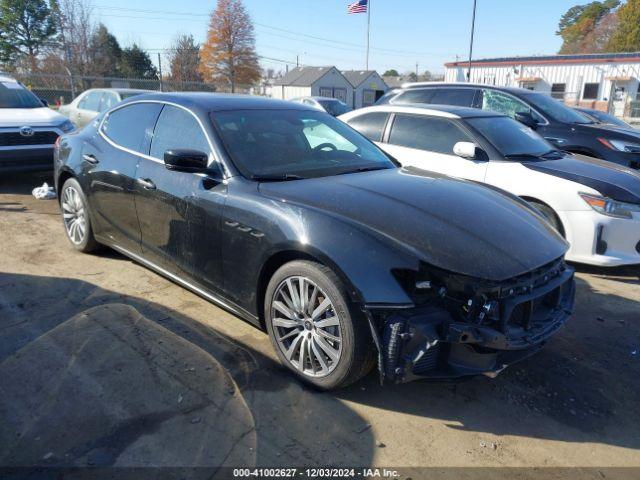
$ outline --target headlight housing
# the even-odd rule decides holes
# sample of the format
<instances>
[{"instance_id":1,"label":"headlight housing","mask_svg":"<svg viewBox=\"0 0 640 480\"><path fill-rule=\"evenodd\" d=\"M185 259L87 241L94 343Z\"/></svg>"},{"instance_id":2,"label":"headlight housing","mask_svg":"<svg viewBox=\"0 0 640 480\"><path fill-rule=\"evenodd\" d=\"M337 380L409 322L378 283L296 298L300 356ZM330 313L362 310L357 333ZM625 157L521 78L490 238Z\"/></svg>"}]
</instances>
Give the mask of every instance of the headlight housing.
<instances>
[{"instance_id":1,"label":"headlight housing","mask_svg":"<svg viewBox=\"0 0 640 480\"><path fill-rule=\"evenodd\" d=\"M75 131L75 126L70 120L66 120L57 126L65 133L68 133L73 131L74 129Z\"/></svg>"},{"instance_id":2,"label":"headlight housing","mask_svg":"<svg viewBox=\"0 0 640 480\"><path fill-rule=\"evenodd\" d=\"M601 138L597 140L608 148L612 150L628 153L636 153L640 154L640 142L637 143L632 141L626 140L616 140Z\"/></svg>"},{"instance_id":3,"label":"headlight housing","mask_svg":"<svg viewBox=\"0 0 640 480\"><path fill-rule=\"evenodd\" d=\"M632 212L640 212L640 204L636 204L621 202L605 197L583 193L579 193L580 196L591 208L599 213L612 217L630 219L633 217Z\"/></svg>"}]
</instances>

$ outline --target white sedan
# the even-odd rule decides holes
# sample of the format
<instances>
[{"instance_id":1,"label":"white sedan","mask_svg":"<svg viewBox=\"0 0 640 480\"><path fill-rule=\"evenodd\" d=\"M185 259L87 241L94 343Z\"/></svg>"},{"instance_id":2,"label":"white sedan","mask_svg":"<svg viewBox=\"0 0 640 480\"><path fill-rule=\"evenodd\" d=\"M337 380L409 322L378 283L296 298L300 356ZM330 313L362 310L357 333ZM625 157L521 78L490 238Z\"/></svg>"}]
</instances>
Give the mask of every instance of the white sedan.
<instances>
[{"instance_id":1,"label":"white sedan","mask_svg":"<svg viewBox=\"0 0 640 480\"><path fill-rule=\"evenodd\" d=\"M557 150L533 130L508 117L475 109L445 106L408 106L386 105L357 110L341 116L344 121L376 143L404 166L412 166L499 187L523 199L542 213L570 244L566 260L601 266L640 264L640 174L628 168L592 158L569 154Z\"/></svg>"}]
</instances>

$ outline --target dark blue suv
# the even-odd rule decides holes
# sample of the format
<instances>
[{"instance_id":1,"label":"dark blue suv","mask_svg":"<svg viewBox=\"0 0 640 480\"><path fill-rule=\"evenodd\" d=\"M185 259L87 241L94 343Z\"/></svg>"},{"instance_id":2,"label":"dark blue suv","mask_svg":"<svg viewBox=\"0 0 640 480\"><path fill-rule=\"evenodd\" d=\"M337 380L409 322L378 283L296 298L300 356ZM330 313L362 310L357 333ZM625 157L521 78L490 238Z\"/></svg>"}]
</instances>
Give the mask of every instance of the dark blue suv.
<instances>
[{"instance_id":1,"label":"dark blue suv","mask_svg":"<svg viewBox=\"0 0 640 480\"><path fill-rule=\"evenodd\" d=\"M562 150L598 158L636 169L640 169L640 130L636 131L615 126L597 123L546 94L521 88L487 86L489 85L453 83L412 83L387 93L376 104L437 104L470 107L499 112L512 117L535 130Z\"/></svg>"}]
</instances>

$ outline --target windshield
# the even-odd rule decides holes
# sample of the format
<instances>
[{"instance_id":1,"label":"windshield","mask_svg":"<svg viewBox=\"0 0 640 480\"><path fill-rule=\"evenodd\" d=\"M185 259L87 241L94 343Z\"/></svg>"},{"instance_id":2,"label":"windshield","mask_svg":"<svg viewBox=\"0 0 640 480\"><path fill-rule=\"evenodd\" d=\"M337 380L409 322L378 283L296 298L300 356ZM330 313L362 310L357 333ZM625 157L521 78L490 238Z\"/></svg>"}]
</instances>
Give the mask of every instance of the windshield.
<instances>
[{"instance_id":1,"label":"windshield","mask_svg":"<svg viewBox=\"0 0 640 480\"><path fill-rule=\"evenodd\" d=\"M396 168L387 156L372 143L339 120L323 112L302 110L240 110L225 112L212 112L211 117L226 149L236 166L245 177L259 179L288 179L320 177L366 170Z\"/></svg>"},{"instance_id":2,"label":"windshield","mask_svg":"<svg viewBox=\"0 0 640 480\"><path fill-rule=\"evenodd\" d=\"M594 123L576 111L568 107L559 101L547 95L540 93L530 93L523 95L526 99L526 100L543 113L560 122L570 123L587 124Z\"/></svg>"},{"instance_id":3,"label":"windshield","mask_svg":"<svg viewBox=\"0 0 640 480\"><path fill-rule=\"evenodd\" d=\"M483 136L505 157L514 156L539 156L547 154L555 149L554 147L538 134L531 129L511 118L507 117L481 117L477 118L471 118L466 121Z\"/></svg>"},{"instance_id":4,"label":"windshield","mask_svg":"<svg viewBox=\"0 0 640 480\"><path fill-rule=\"evenodd\" d=\"M318 102L326 111L334 116L339 116L352 110L344 103L340 101L336 100L333 101L329 100L318 100Z\"/></svg>"},{"instance_id":5,"label":"windshield","mask_svg":"<svg viewBox=\"0 0 640 480\"><path fill-rule=\"evenodd\" d=\"M0 108L41 108L44 106L40 99L31 92L25 88L20 83L14 82L0 81Z\"/></svg>"},{"instance_id":6,"label":"windshield","mask_svg":"<svg viewBox=\"0 0 640 480\"><path fill-rule=\"evenodd\" d=\"M631 125L621 120L614 116L600 111L594 110L582 110L583 113L594 118L599 122L618 126L626 128L633 128Z\"/></svg>"}]
</instances>

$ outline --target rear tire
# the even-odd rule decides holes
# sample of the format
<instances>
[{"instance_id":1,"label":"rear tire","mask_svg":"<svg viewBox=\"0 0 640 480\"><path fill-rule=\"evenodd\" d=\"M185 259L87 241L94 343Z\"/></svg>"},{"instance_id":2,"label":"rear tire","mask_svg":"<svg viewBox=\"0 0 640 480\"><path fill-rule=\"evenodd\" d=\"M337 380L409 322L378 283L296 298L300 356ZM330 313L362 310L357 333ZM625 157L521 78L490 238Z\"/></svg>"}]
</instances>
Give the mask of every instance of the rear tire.
<instances>
[{"instance_id":1,"label":"rear tire","mask_svg":"<svg viewBox=\"0 0 640 480\"><path fill-rule=\"evenodd\" d=\"M75 178L69 178L64 182L60 196L60 204L63 223L68 240L75 249L84 253L88 253L96 250L100 246L94 237L88 208L88 203L81 187Z\"/></svg>"},{"instance_id":2,"label":"rear tire","mask_svg":"<svg viewBox=\"0 0 640 480\"><path fill-rule=\"evenodd\" d=\"M375 357L370 329L365 317L351 305L342 282L332 270L318 263L307 261L293 261L284 265L275 272L267 287L265 297L264 316L268 332L274 348L281 362L303 380L321 389L327 390L342 387L361 379L371 368Z\"/></svg>"}]
</instances>

